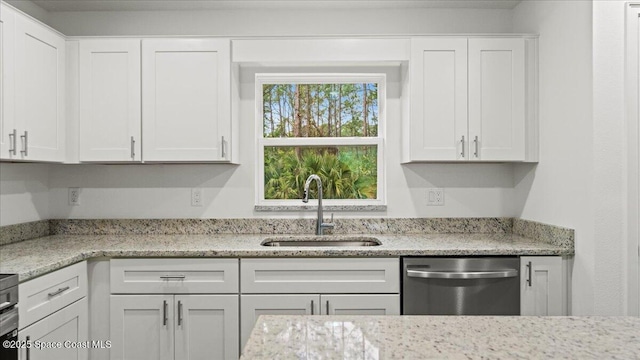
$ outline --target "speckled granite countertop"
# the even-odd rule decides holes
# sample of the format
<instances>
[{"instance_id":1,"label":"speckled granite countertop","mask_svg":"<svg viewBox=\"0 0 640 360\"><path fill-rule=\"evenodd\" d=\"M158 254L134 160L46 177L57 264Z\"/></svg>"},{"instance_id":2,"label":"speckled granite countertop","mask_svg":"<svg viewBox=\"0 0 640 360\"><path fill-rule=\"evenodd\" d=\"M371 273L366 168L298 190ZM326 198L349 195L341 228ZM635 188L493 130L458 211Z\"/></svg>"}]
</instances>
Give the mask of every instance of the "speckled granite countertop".
<instances>
[{"instance_id":1,"label":"speckled granite countertop","mask_svg":"<svg viewBox=\"0 0 640 360\"><path fill-rule=\"evenodd\" d=\"M640 318L626 317L525 317L445 316L306 316L271 315L260 317L243 352L241 360L274 359L640 359Z\"/></svg>"},{"instance_id":2,"label":"speckled granite countertop","mask_svg":"<svg viewBox=\"0 0 640 360\"><path fill-rule=\"evenodd\" d=\"M267 238L286 237L281 235L247 234L169 235L53 235L6 245L0 247L0 273L19 273L20 282L86 259L98 257L378 257L454 255L573 255L573 249L540 242L514 234L493 234L474 234L372 235L382 243L380 246L366 247L321 247L301 248L267 247L259 245ZM329 235L329 239L341 239L356 235ZM304 239L310 236L294 235L290 239Z\"/></svg>"}]
</instances>

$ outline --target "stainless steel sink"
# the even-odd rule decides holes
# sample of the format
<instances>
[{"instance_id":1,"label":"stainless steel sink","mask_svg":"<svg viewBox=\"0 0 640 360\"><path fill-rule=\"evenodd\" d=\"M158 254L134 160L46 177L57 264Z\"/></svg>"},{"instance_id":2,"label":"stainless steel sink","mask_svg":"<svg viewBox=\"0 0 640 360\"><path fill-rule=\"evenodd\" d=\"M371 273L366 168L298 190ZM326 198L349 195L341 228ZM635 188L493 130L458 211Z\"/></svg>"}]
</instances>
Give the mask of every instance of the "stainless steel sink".
<instances>
[{"instance_id":1,"label":"stainless steel sink","mask_svg":"<svg viewBox=\"0 0 640 360\"><path fill-rule=\"evenodd\" d=\"M355 247L378 246L382 244L377 238L362 236L282 236L280 237L274 237L266 238L261 244L262 246L283 247Z\"/></svg>"}]
</instances>

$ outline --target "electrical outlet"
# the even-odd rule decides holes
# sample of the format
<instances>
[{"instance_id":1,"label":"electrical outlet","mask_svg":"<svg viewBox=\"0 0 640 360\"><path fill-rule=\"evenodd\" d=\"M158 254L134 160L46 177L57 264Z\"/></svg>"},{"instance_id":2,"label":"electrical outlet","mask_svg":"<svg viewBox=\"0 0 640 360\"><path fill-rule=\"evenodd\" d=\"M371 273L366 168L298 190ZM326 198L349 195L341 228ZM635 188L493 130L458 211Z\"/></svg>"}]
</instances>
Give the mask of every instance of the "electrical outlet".
<instances>
[{"instance_id":1,"label":"electrical outlet","mask_svg":"<svg viewBox=\"0 0 640 360\"><path fill-rule=\"evenodd\" d=\"M68 205L71 206L79 206L80 204L80 188L68 188Z\"/></svg>"},{"instance_id":2,"label":"electrical outlet","mask_svg":"<svg viewBox=\"0 0 640 360\"><path fill-rule=\"evenodd\" d=\"M429 188L431 189L427 189L426 194L427 206L443 206L444 204L444 189L442 188Z\"/></svg>"},{"instance_id":3,"label":"electrical outlet","mask_svg":"<svg viewBox=\"0 0 640 360\"><path fill-rule=\"evenodd\" d=\"M203 204L203 190L200 188L192 188L191 191L191 205L195 207L201 207Z\"/></svg>"}]
</instances>

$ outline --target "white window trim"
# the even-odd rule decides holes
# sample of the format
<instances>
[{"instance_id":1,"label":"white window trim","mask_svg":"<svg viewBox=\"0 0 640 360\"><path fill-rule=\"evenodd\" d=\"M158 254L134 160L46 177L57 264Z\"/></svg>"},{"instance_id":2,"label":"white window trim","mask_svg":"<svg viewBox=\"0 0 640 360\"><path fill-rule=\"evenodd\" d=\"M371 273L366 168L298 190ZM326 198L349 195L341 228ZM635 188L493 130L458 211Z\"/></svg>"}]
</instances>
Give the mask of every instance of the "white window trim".
<instances>
[{"instance_id":1,"label":"white window trim","mask_svg":"<svg viewBox=\"0 0 640 360\"><path fill-rule=\"evenodd\" d=\"M264 146L294 146L298 145L311 146L341 145L346 146L373 145L377 146L377 199L323 199L323 205L332 206L365 206L370 205L375 206L386 205L386 186L385 155L384 146L386 135L386 74L356 73L257 73L255 77L255 120L257 144L256 149L256 206L298 206L302 208L310 206L299 199L277 200L264 200ZM378 137L334 137L312 138L263 138L263 84L290 84L292 83L308 84L373 83L378 83Z\"/></svg>"}]
</instances>

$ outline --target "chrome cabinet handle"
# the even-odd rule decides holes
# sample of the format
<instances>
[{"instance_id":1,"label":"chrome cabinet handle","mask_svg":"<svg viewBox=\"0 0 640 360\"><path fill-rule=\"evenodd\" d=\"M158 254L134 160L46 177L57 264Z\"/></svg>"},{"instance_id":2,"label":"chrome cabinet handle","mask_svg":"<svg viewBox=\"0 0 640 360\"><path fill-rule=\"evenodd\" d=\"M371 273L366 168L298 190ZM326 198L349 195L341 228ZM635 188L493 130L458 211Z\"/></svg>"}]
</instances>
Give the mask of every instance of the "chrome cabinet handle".
<instances>
[{"instance_id":1,"label":"chrome cabinet handle","mask_svg":"<svg viewBox=\"0 0 640 360\"><path fill-rule=\"evenodd\" d=\"M478 136L475 136L474 142L475 146L475 150L474 155L477 159L478 157Z\"/></svg>"},{"instance_id":2,"label":"chrome cabinet handle","mask_svg":"<svg viewBox=\"0 0 640 360\"><path fill-rule=\"evenodd\" d=\"M49 293L48 294L49 297L52 297L57 295L69 289L71 287L69 286L65 286L67 287L60 288L56 291Z\"/></svg>"},{"instance_id":3,"label":"chrome cabinet handle","mask_svg":"<svg viewBox=\"0 0 640 360\"><path fill-rule=\"evenodd\" d=\"M314 300L311 300L311 315L314 315Z\"/></svg>"},{"instance_id":4,"label":"chrome cabinet handle","mask_svg":"<svg viewBox=\"0 0 640 360\"><path fill-rule=\"evenodd\" d=\"M326 315L330 315L329 311L330 309L329 305L329 301L327 299L326 304Z\"/></svg>"},{"instance_id":5,"label":"chrome cabinet handle","mask_svg":"<svg viewBox=\"0 0 640 360\"><path fill-rule=\"evenodd\" d=\"M9 154L17 155L17 130L13 128L13 132L9 134L9 141L10 143Z\"/></svg>"},{"instance_id":6,"label":"chrome cabinet handle","mask_svg":"<svg viewBox=\"0 0 640 360\"><path fill-rule=\"evenodd\" d=\"M184 275L163 275L165 276L160 276L159 278L164 280L175 279L182 280L186 278L186 276Z\"/></svg>"},{"instance_id":7,"label":"chrome cabinet handle","mask_svg":"<svg viewBox=\"0 0 640 360\"><path fill-rule=\"evenodd\" d=\"M166 326L167 324L168 319L167 315L168 311L168 304L166 300L164 300L163 303L163 326Z\"/></svg>"},{"instance_id":8,"label":"chrome cabinet handle","mask_svg":"<svg viewBox=\"0 0 640 360\"><path fill-rule=\"evenodd\" d=\"M30 342L30 336L26 336L26 360L30 360L30 351L31 345L29 344Z\"/></svg>"},{"instance_id":9,"label":"chrome cabinet handle","mask_svg":"<svg viewBox=\"0 0 640 360\"><path fill-rule=\"evenodd\" d=\"M460 155L463 159L465 156L464 157L465 149L465 136L463 135L461 139L461 151Z\"/></svg>"},{"instance_id":10,"label":"chrome cabinet handle","mask_svg":"<svg viewBox=\"0 0 640 360\"><path fill-rule=\"evenodd\" d=\"M225 140L224 136L222 136L221 143L221 148L222 158L225 158L226 154L225 147Z\"/></svg>"},{"instance_id":11,"label":"chrome cabinet handle","mask_svg":"<svg viewBox=\"0 0 640 360\"><path fill-rule=\"evenodd\" d=\"M506 278L518 276L518 271L515 269L510 269L495 271L470 271L466 272L446 271L434 271L418 269L407 269L407 277L426 278L451 279L475 279L498 278Z\"/></svg>"},{"instance_id":12,"label":"chrome cabinet handle","mask_svg":"<svg viewBox=\"0 0 640 360\"><path fill-rule=\"evenodd\" d=\"M131 136L131 156L132 160L135 160L135 141L133 136Z\"/></svg>"},{"instance_id":13,"label":"chrome cabinet handle","mask_svg":"<svg viewBox=\"0 0 640 360\"><path fill-rule=\"evenodd\" d=\"M25 155L23 156L28 156L28 131L24 131L24 135L20 135L21 139L23 139L23 144L24 150L21 150L21 153Z\"/></svg>"},{"instance_id":14,"label":"chrome cabinet handle","mask_svg":"<svg viewBox=\"0 0 640 360\"><path fill-rule=\"evenodd\" d=\"M532 285L532 263L533 262L529 261L526 266L528 271L528 277L526 281L529 287L533 286Z\"/></svg>"},{"instance_id":15,"label":"chrome cabinet handle","mask_svg":"<svg viewBox=\"0 0 640 360\"><path fill-rule=\"evenodd\" d=\"M179 327L182 323L182 305L181 301L178 301L178 325Z\"/></svg>"},{"instance_id":16,"label":"chrome cabinet handle","mask_svg":"<svg viewBox=\"0 0 640 360\"><path fill-rule=\"evenodd\" d=\"M7 301L0 304L0 311L3 310L13 304L9 301Z\"/></svg>"}]
</instances>

